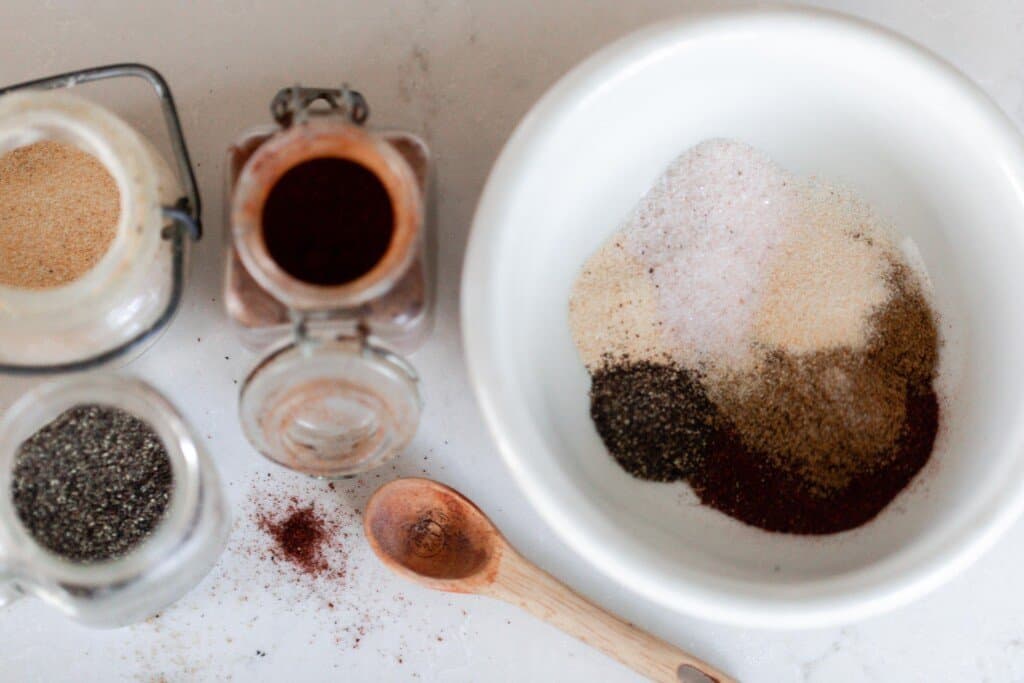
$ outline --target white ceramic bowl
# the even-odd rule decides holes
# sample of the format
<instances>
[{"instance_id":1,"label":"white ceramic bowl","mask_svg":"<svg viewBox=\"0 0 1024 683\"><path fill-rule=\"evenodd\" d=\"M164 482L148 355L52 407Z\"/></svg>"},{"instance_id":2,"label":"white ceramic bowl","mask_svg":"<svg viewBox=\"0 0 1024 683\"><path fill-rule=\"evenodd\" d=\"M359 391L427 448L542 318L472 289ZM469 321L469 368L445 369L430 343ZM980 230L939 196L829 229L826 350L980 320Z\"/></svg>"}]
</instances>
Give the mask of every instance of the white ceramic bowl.
<instances>
[{"instance_id":1,"label":"white ceramic bowl","mask_svg":"<svg viewBox=\"0 0 1024 683\"><path fill-rule=\"evenodd\" d=\"M463 324L470 373L487 422L514 477L544 518L572 548L621 584L673 609L716 620L769 627L811 626L856 619L906 602L945 581L981 554L1016 518L1024 500L1024 380L1024 149L1016 129L980 90L943 61L889 32L837 15L797 10L718 13L688 18L639 32L605 49L575 69L548 92L518 127L492 171L476 215L463 278ZM570 286L582 262L613 231L674 157L703 138L729 136L760 147L792 171L819 175L855 188L916 241L934 281L946 339L941 371L945 422L935 454L915 483L869 525L840 535L812 538L764 533L697 504L685 485L647 483L630 478L608 457L588 416L588 378L571 342L566 309Z\"/></svg>"}]
</instances>

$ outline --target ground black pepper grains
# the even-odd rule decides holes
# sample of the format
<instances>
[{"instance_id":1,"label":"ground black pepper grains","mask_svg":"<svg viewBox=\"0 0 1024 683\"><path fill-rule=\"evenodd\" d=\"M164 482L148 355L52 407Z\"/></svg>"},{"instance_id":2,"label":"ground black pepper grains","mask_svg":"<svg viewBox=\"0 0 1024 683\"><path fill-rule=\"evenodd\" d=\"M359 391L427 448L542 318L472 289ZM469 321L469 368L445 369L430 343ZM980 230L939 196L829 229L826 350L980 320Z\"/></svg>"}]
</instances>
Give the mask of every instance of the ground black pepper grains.
<instances>
[{"instance_id":1,"label":"ground black pepper grains","mask_svg":"<svg viewBox=\"0 0 1024 683\"><path fill-rule=\"evenodd\" d=\"M171 464L164 446L150 425L121 409L98 405L79 405L66 411L23 443L16 456L13 473L12 494L17 514L34 538L44 547L71 560L87 562L111 559L125 554L151 533L166 511L173 484Z\"/></svg>"},{"instance_id":2,"label":"ground black pepper grains","mask_svg":"<svg viewBox=\"0 0 1024 683\"><path fill-rule=\"evenodd\" d=\"M657 481L672 481L689 476L702 466L714 431L714 409L699 382L685 369L668 364L650 362L608 361L593 374L591 394L591 416L598 431L610 452L627 472L641 478Z\"/></svg>"}]
</instances>

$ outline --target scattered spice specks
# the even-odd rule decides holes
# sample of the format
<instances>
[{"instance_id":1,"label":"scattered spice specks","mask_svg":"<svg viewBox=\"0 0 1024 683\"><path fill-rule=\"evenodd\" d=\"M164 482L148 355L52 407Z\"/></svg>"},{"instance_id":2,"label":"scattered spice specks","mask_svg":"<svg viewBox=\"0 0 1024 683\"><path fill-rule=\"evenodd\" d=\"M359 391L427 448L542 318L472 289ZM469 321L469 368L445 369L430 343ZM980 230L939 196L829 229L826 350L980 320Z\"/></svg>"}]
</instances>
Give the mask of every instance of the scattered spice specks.
<instances>
[{"instance_id":1,"label":"scattered spice specks","mask_svg":"<svg viewBox=\"0 0 1024 683\"><path fill-rule=\"evenodd\" d=\"M346 669L355 679L368 680L397 676L401 656L406 679L413 675L411 663L439 657L456 665L465 657L464 630L469 615L446 595L410 587L381 565L363 538L361 512L369 495L388 479L415 471L407 467L383 470L384 474L326 483L281 471L254 473L229 489L236 511L234 528L225 553L206 581L156 619L134 627L134 665L141 680L226 679L239 675L238 662L260 659L263 672L280 672L290 659L284 651L267 658L252 654L273 642L287 650L300 647L304 655L323 662L324 669ZM319 549L328 570L308 573L284 554L266 525L282 525L294 513L308 508L325 523L327 534ZM229 621L217 618L210 610L232 614Z\"/></svg>"}]
</instances>

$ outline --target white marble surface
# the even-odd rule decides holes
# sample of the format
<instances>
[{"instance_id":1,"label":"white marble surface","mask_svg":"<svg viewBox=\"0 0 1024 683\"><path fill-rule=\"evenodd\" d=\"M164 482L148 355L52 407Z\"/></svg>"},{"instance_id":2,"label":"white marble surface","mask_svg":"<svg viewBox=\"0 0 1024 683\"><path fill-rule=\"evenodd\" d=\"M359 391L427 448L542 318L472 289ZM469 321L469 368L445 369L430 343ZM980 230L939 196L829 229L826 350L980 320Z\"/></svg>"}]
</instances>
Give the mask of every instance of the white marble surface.
<instances>
[{"instance_id":1,"label":"white marble surface","mask_svg":"<svg viewBox=\"0 0 1024 683\"><path fill-rule=\"evenodd\" d=\"M208 233L199 249L183 313L157 347L128 369L158 384L182 408L215 455L239 519L231 550L203 584L158 618L128 629L93 632L70 623L36 600L22 600L0 615L0 679L7 681L232 680L629 681L634 675L600 655L511 608L480 598L432 594L389 576L377 566L357 533L350 538L346 581L305 583L261 557L266 546L251 523L252 497L267 489L320 500L357 532L356 509L375 484L398 473L429 473L474 497L527 555L602 604L678 645L691 649L747 681L1024 681L1024 593L1016 585L1024 559L1024 521L962 577L905 610L844 628L784 633L727 628L675 615L639 599L595 573L556 540L513 486L486 433L471 397L462 363L457 314L459 270L472 211L488 169L515 122L563 71L606 42L648 22L716 3L672 0L549 0L544 3L448 0L280 2L153 0L146 3L8 0L0 8L0 84L111 61L144 61L163 71L175 91L202 185ZM440 297L437 332L415 359L424 377L427 411L416 441L392 471L334 493L265 465L243 440L235 416L236 385L255 358L241 350L226 325L220 302L222 159L224 148L241 129L266 120L266 104L277 88L295 82L327 86L346 78L370 99L374 121L422 130L436 152L440 227ZM1024 125L1024 4L1014 0L837 0L820 4L866 17L905 33L949 59L981 84L1019 124ZM157 135L160 119L139 90L122 96L129 117ZM0 379L0 402L23 385Z\"/></svg>"}]
</instances>

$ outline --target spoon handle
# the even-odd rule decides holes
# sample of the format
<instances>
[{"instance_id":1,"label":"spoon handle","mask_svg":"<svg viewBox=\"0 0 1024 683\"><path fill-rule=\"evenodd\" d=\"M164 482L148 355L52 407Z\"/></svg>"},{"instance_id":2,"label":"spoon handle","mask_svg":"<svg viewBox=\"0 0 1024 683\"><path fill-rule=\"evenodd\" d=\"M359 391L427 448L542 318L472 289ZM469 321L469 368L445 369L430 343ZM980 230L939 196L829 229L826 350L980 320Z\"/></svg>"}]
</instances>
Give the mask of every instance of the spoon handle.
<instances>
[{"instance_id":1,"label":"spoon handle","mask_svg":"<svg viewBox=\"0 0 1024 683\"><path fill-rule=\"evenodd\" d=\"M615 659L651 680L667 683L737 683L734 679L701 660L613 615L583 597L515 552L507 552L502 558L500 568L494 582L486 592L492 596L518 606Z\"/></svg>"}]
</instances>

